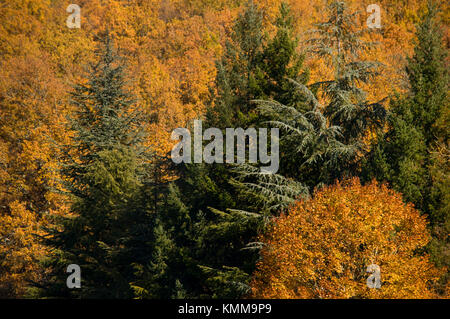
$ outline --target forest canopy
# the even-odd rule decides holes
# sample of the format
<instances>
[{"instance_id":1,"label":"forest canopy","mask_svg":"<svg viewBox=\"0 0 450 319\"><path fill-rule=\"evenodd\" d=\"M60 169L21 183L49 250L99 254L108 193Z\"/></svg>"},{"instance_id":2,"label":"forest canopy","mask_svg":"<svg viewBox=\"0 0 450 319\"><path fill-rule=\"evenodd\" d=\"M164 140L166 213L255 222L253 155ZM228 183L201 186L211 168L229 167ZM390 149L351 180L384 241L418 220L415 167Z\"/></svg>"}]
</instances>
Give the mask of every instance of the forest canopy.
<instances>
[{"instance_id":1,"label":"forest canopy","mask_svg":"<svg viewBox=\"0 0 450 319\"><path fill-rule=\"evenodd\" d=\"M432 298L448 298L450 208L448 67L449 63L449 3L430 0L378 0L380 26L371 27L372 1L303 0L77 0L79 24L73 24L67 0L10 0L0 2L0 298ZM170 153L177 141L170 138L178 127L193 135L225 136L228 128L280 133L266 135L266 157L280 153L277 170L267 173L260 147L253 161L230 160L212 163L194 160L174 163ZM368 289L366 268L373 263L381 269L381 287ZM67 267L73 263L81 268L81 288L67 287ZM208 146L207 138L192 142L193 148ZM197 133L194 124L201 120L204 128ZM252 139L249 133L241 139L244 145Z\"/></svg>"}]
</instances>

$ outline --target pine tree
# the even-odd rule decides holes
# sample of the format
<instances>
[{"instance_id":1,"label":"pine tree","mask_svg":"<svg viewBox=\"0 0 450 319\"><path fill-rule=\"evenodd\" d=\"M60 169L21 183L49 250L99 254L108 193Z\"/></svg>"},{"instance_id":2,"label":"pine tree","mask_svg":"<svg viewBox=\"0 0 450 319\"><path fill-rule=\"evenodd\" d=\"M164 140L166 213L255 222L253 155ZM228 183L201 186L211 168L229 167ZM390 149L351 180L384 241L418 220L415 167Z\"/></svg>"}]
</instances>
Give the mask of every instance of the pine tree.
<instances>
[{"instance_id":1,"label":"pine tree","mask_svg":"<svg viewBox=\"0 0 450 319\"><path fill-rule=\"evenodd\" d=\"M444 45L442 27L438 18L439 6L435 1L428 1L426 10L417 29L417 41L413 56L408 62L407 70L410 86L410 106L413 117L412 124L423 134L427 150L424 162L424 168L426 172L426 183L422 190L423 204L419 207L423 212L428 214L432 230L433 239L429 248L434 262L438 267L450 267L449 253L450 249L450 243L448 234L450 230L450 215L448 194L450 179L448 173L449 133L448 126L449 102L447 97L448 85L447 51ZM437 289L441 294L448 293L448 282L450 278L450 271L443 276Z\"/></svg>"},{"instance_id":2,"label":"pine tree","mask_svg":"<svg viewBox=\"0 0 450 319\"><path fill-rule=\"evenodd\" d=\"M279 9L279 14L274 24L277 29L276 35L268 41L258 59L260 71L258 74L260 78L258 80L263 93L259 98L275 100L285 105L300 107L299 102L301 103L302 100L290 79L300 83L306 83L309 76L309 70L303 70L304 55L297 52L299 41L294 34L293 18L290 7L286 2L282 2Z\"/></svg>"},{"instance_id":3,"label":"pine tree","mask_svg":"<svg viewBox=\"0 0 450 319\"><path fill-rule=\"evenodd\" d=\"M179 292L182 288L182 286L177 286L177 283L171 279L170 264L175 247L167 231L165 230L161 221L156 220L153 229L153 249L150 261L144 264L140 263L135 263L135 275L136 279L131 283L131 287L133 288L135 297L142 299L148 298L159 299L167 299L171 298L174 291ZM179 281L178 280L178 285L181 285Z\"/></svg>"},{"instance_id":4,"label":"pine tree","mask_svg":"<svg viewBox=\"0 0 450 319\"><path fill-rule=\"evenodd\" d=\"M180 178L173 187L170 203L180 210L168 209L177 218L181 217L181 231L176 234L185 234L178 238L176 243L187 248L180 248L179 257L186 270L180 281L188 296L237 298L247 293L249 276L254 268L258 255L256 250L248 249L247 244L255 238L262 223L261 214L246 213L256 204L233 181L235 174L233 165L214 164L210 165L198 164L179 165ZM250 0L235 22L232 41L228 42L224 56L217 64L216 94L213 104L208 111L204 126L217 127L223 129L230 127L256 127L264 122L253 100L278 97L290 105L297 104L295 86L286 79L293 78L301 82L306 81L307 74L301 74L303 58L297 52L297 41L293 35L292 20L287 5L282 4L277 22L277 33L271 40L266 37L262 24L262 11ZM183 205L179 204L181 196Z\"/></svg>"},{"instance_id":5,"label":"pine tree","mask_svg":"<svg viewBox=\"0 0 450 319\"><path fill-rule=\"evenodd\" d=\"M363 170L362 174L365 180L369 181L374 178L380 181L388 181L393 188L403 194L405 201L414 203L417 208L423 207L424 200L423 191L426 186L426 171L425 167L426 149L426 145L425 140L421 132L416 128L412 122L413 116L408 102L404 99L399 97L392 99L387 119L388 131L379 130L377 138L373 143L371 152L363 166Z\"/></svg>"},{"instance_id":6,"label":"pine tree","mask_svg":"<svg viewBox=\"0 0 450 319\"><path fill-rule=\"evenodd\" d=\"M417 28L417 42L413 56L409 61L407 68L410 86L410 108L413 115L412 124L423 134L428 152L424 164L427 170L427 184L424 190L425 198L422 210L430 215L431 224L443 223L448 216L442 214L440 209L442 205L442 194L437 196L435 181L430 170L434 163L432 154L437 150L448 144L448 131L445 118L448 114L449 105L447 97L448 83L448 72L446 66L446 51L444 47L442 30L437 17L439 8L433 1L429 1L426 12Z\"/></svg>"},{"instance_id":7,"label":"pine tree","mask_svg":"<svg viewBox=\"0 0 450 319\"><path fill-rule=\"evenodd\" d=\"M388 132L380 132L378 139L369 158L373 166L368 165L369 178L374 177L380 180L389 181L395 189L403 193L406 200L411 201L423 212L431 215L431 220L433 223L433 212L439 204L439 198L432 199L433 180L429 171L433 161L430 155L439 144L446 144L448 140L448 133L442 124L446 122L438 119L443 119L448 109L448 102L446 98L446 91L448 84L448 79L445 67L445 53L442 41L442 33L436 19L437 7L430 1L426 12L417 28L417 42L414 55L409 61L407 68L410 86L410 93L404 98L393 99L391 109Z\"/></svg>"},{"instance_id":8,"label":"pine tree","mask_svg":"<svg viewBox=\"0 0 450 319\"><path fill-rule=\"evenodd\" d=\"M429 247L431 256L433 261L438 268L447 267L447 272L441 279L437 287L437 291L442 295L448 297L449 293L448 288L448 284L450 277L450 260L449 256L450 248L449 236L450 230L450 196L449 192L450 186L450 147L447 139L447 144L439 143L433 150L431 154L432 165L430 167L430 172L433 183L430 196L438 205L434 206L432 212L433 227L432 232L433 237Z\"/></svg>"},{"instance_id":9,"label":"pine tree","mask_svg":"<svg viewBox=\"0 0 450 319\"><path fill-rule=\"evenodd\" d=\"M251 0L246 3L243 13L240 13L234 25L231 37L231 41L227 41L224 56L216 63L217 75L216 79L217 89L217 93L214 100L213 107L209 108L206 116L209 124L212 127L224 128L229 127L243 127L248 125L255 116L253 111L254 107L250 102L253 99L258 97L262 92L257 80L259 71L259 61L265 36L263 33L263 16L262 12L254 2Z\"/></svg>"},{"instance_id":10,"label":"pine tree","mask_svg":"<svg viewBox=\"0 0 450 319\"><path fill-rule=\"evenodd\" d=\"M410 88L407 97L392 99L387 131L380 131L363 171L364 178L368 180L375 177L378 181L388 181L394 189L402 193L405 201L411 201L422 213L427 214L432 229L433 239L430 247L432 259L439 267L450 265L448 254L449 249L448 236L449 223L448 196L449 177L446 156L448 156L448 124L449 104L447 100L446 93L448 86L448 74L446 68L446 54L443 44L442 32L437 17L439 10L435 3L430 0L417 28L417 40L413 57L408 60L407 71ZM448 277L448 273L442 280L442 287L438 288L443 293Z\"/></svg>"},{"instance_id":11,"label":"pine tree","mask_svg":"<svg viewBox=\"0 0 450 319\"><path fill-rule=\"evenodd\" d=\"M440 9L434 1L428 1L426 13L422 17L421 21L417 28L416 34L417 38L413 57L408 59L407 72L410 86L411 110L413 117L413 123L420 131L423 135L428 146L433 145L439 134L436 124L442 113L447 102L448 76L446 62L447 51L444 47L443 40L443 32L438 20L437 15Z\"/></svg>"},{"instance_id":12,"label":"pine tree","mask_svg":"<svg viewBox=\"0 0 450 319\"><path fill-rule=\"evenodd\" d=\"M57 227L49 230L49 235L44 242L54 250L51 259L46 262L53 270L44 288L43 295L55 297L103 298L128 298L134 296L130 284L133 279L133 264L146 264L152 252L151 235L152 219L150 213L151 208L146 195L150 181L148 176L150 155L142 145L142 136L140 112L134 106L135 102L125 90L125 77L123 63L115 51L110 36L106 35L98 52L98 62L92 65L87 83L76 84L71 98L72 104L77 108L71 122L73 144L64 146L65 155L61 160L64 188L70 200L71 215L57 218ZM78 264L81 269L81 289L67 289L66 284L66 267L70 264Z\"/></svg>"}]
</instances>

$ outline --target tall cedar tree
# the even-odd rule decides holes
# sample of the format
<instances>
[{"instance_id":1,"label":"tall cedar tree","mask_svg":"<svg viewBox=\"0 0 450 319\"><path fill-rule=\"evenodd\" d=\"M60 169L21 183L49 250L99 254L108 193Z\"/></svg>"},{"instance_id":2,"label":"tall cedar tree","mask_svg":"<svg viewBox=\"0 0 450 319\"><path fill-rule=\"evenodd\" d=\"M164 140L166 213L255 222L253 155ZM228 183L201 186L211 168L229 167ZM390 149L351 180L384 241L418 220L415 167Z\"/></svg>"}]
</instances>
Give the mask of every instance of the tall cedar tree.
<instances>
[{"instance_id":1,"label":"tall cedar tree","mask_svg":"<svg viewBox=\"0 0 450 319\"><path fill-rule=\"evenodd\" d=\"M310 40L312 51L324 58L332 64L335 73L334 79L315 83L311 87L320 87L326 102L324 113L331 124L339 126L342 134L339 140L346 144L353 144L359 152L354 152L348 159L348 164L341 162L340 167L331 174L331 178L339 178L353 176L357 174L358 165L361 158L360 154L368 152L362 140L374 129L382 125L386 112L381 102L370 103L367 99L367 94L360 86L367 84L378 75L378 70L381 65L375 61L363 61L360 57L361 53L370 49L374 44L363 41L361 36L365 29L356 29L356 18L359 12L348 13L345 2L336 1L328 6L329 17L328 21L317 25L317 29L313 30L314 38Z\"/></svg>"},{"instance_id":2,"label":"tall cedar tree","mask_svg":"<svg viewBox=\"0 0 450 319\"><path fill-rule=\"evenodd\" d=\"M103 37L101 48L97 51L98 62L92 65L87 83L76 84L70 100L76 109L71 122L71 129L74 135L72 144L64 146L65 156L61 159L65 190L71 200L71 216L57 218L57 228L50 229L44 242L54 250L51 258L45 263L53 269L44 287L43 295L54 297L96 298L129 298L134 296L130 283L134 281L135 265L147 265L153 253L152 237L156 234L151 230L155 223L151 213L154 208L147 199L152 198L151 181L147 174L152 170L149 166L150 154L142 145L142 135L140 111L135 107L135 102L125 90L125 79L123 62L115 52L110 35ZM69 264L78 264L81 268L81 289L68 289L66 285L66 269Z\"/></svg>"},{"instance_id":3,"label":"tall cedar tree","mask_svg":"<svg viewBox=\"0 0 450 319\"><path fill-rule=\"evenodd\" d=\"M317 24L317 29L312 30L313 38L308 41L312 52L327 59L335 71L334 78L307 86L294 80L289 81L297 91L296 95L297 103L284 104L279 101L269 100L257 101L259 112L271 126L279 127L283 133L280 144L281 154L279 175L262 174L253 166L243 165L237 169L239 173L238 182L243 192L259 199L271 213L288 206L301 196L308 196L315 188L332 183L337 179L358 176L362 159L369 149L363 141L372 130L382 125L386 112L381 102L369 103L366 98L367 94L361 87L377 75L378 62L361 61L359 57L361 52L370 49L370 45L361 42L361 31L356 30L355 19L357 13L348 13L344 2L332 2L328 8L328 21Z\"/></svg>"}]
</instances>

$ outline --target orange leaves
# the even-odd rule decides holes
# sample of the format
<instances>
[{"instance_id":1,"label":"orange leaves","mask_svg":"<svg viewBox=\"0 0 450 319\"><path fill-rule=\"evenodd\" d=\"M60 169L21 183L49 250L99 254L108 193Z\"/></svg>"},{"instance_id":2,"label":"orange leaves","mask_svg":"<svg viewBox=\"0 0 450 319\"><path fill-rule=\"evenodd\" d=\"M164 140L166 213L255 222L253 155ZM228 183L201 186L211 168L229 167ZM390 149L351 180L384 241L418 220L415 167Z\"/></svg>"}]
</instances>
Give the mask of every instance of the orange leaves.
<instances>
[{"instance_id":1,"label":"orange leaves","mask_svg":"<svg viewBox=\"0 0 450 319\"><path fill-rule=\"evenodd\" d=\"M148 56L148 61L139 66L139 75L135 88L136 92L140 98L140 107L144 110L147 119L148 141L149 146L152 146L159 154L163 154L169 150L170 133L173 127L185 122L185 116L183 113L183 106L179 98L178 90L176 88L177 82L171 76L169 71L166 66L160 64L158 60Z\"/></svg>"},{"instance_id":2,"label":"orange leaves","mask_svg":"<svg viewBox=\"0 0 450 319\"><path fill-rule=\"evenodd\" d=\"M79 82L83 65L93 60L95 43L98 34L108 28L122 54L126 55L131 84L129 88L138 98L138 107L143 108L148 120L147 124L149 136L147 142L160 155L169 151L171 147L170 133L174 128L185 126L188 121L201 115L209 98L209 87L215 76L214 61L221 51L222 37L235 14L224 3L219 6L215 1L198 3L203 9L192 8L182 1L141 0L119 1L82 0L76 3L81 6L81 29L69 29L66 25L68 3L60 0L50 1L10 0L0 6L0 225L2 234L0 241L8 234L35 241L24 243L15 240L1 251L2 294L10 296L24 294L25 280L38 278L33 276L41 271L37 261L42 255L41 247L33 235L42 224L39 214L67 214L62 196L52 191L58 187L58 150L54 144L70 144L70 137L65 128L66 118L73 111L66 106L70 84ZM26 267L17 256L26 254L32 259ZM14 227L22 223L30 225L15 232ZM164 2L170 2L164 14Z\"/></svg>"},{"instance_id":3,"label":"orange leaves","mask_svg":"<svg viewBox=\"0 0 450 319\"><path fill-rule=\"evenodd\" d=\"M400 195L375 182L362 187L358 180L354 179L349 182L328 187L316 192L312 200L297 202L286 214L276 218L270 230L260 239L268 245L262 251L262 257L252 283L252 293L253 297L273 298L429 298L434 296L429 287L439 274L426 257L418 254L417 250L426 245L430 239L425 220L410 204L404 204ZM365 272L367 266L374 263L381 267L382 288L372 290L365 285L368 276Z\"/></svg>"},{"instance_id":4,"label":"orange leaves","mask_svg":"<svg viewBox=\"0 0 450 319\"><path fill-rule=\"evenodd\" d=\"M44 235L40 228L43 224L36 214L25 208L25 203L16 201L9 204L10 214L1 216L0 221L0 236L1 240L0 251L0 267L2 270L0 273L0 295L4 298L16 295L22 295L25 291L28 280L38 280L43 271L36 266L37 260L46 254L45 248L36 241L36 235Z\"/></svg>"},{"instance_id":5,"label":"orange leaves","mask_svg":"<svg viewBox=\"0 0 450 319\"><path fill-rule=\"evenodd\" d=\"M44 215L62 204L59 195L53 194L48 190L54 186L58 177L57 164L57 152L52 141L60 141L66 138L64 130L64 99L66 88L52 73L53 69L47 55L40 52L30 52L22 56L11 57L1 63L0 94L0 236L0 258L1 262L0 295L7 297L23 294L27 280L38 280L42 270L36 261L46 254L44 249L35 236L42 233L40 228L46 223Z\"/></svg>"},{"instance_id":6,"label":"orange leaves","mask_svg":"<svg viewBox=\"0 0 450 319\"><path fill-rule=\"evenodd\" d=\"M25 256L37 258L43 255L39 245L30 241L42 222L38 217L41 212L65 214L63 198L49 190L57 185L57 152L50 139L68 144L70 139L64 127L65 117L71 110L67 109L68 84L77 82L84 64L92 59L97 35L108 27L118 47L127 58L131 84L129 88L138 98L137 106L143 108L148 120L148 143L161 156L171 149L170 132L177 127L185 127L189 121L202 116L211 97L210 93L216 75L215 62L222 54L224 44L230 34L230 28L244 0L136 0L124 1L78 0L81 10L81 29L68 29L66 23L68 2L60 0L7 0L0 7L0 231L2 236L13 236L15 245L0 246L0 253L7 255L2 264L0 282L7 282L15 293L22 293L27 271L32 276L34 266ZM403 204L399 195L375 184L362 187L355 183L346 188L340 185L317 192L313 201L299 203L288 215L279 218L271 236L264 237L274 249L265 251L265 259L260 269L261 281L255 281L255 294L264 297L289 297L418 296L430 277L427 260L413 255L412 251L428 242L429 236L424 227L425 221L410 207ZM404 57L411 53L417 15L425 0L408 1L408 6L401 5L395 0L379 0L382 11L382 29L369 31L364 40L380 41L380 46L362 58L369 60L378 60L386 65L381 76L370 84L369 101L384 97L395 89L402 89ZM324 0L289 0L299 40L306 40L305 31L324 18ZM366 289L364 267L370 262L379 262L386 285L379 291ZM322 61L307 55L307 62L312 69L312 81L329 79L334 72ZM281 0L254 0L266 10L264 21L269 33ZM358 9L362 12L361 27L365 28L366 8L372 1L348 0L351 11ZM444 18L448 21L448 8L444 8Z\"/></svg>"},{"instance_id":7,"label":"orange leaves","mask_svg":"<svg viewBox=\"0 0 450 319\"><path fill-rule=\"evenodd\" d=\"M361 13L359 23L361 30L369 31L364 35L363 41L379 42L377 46L370 52L361 57L365 60L376 60L384 64L381 76L371 82L368 100L379 100L396 90L401 92L404 88L404 76L405 56L409 56L412 52L415 27L418 14L425 4L426 0L408 1L407 5L402 5L396 0L383 0L376 2L381 8L381 29L369 30L366 25L366 20L369 15L366 11L367 6L374 2L367 0L347 0L348 7L351 12L359 11ZM298 33L302 42L308 38L307 30L311 28L313 24L324 20L324 6L332 1L310 0L303 1L289 0L295 18L294 22ZM328 80L333 74L331 69L325 65L324 61L307 55L307 63L311 68L311 81ZM274 0L258 0L264 7L271 6L277 6L280 1ZM307 45L301 45L300 49L305 50Z\"/></svg>"}]
</instances>

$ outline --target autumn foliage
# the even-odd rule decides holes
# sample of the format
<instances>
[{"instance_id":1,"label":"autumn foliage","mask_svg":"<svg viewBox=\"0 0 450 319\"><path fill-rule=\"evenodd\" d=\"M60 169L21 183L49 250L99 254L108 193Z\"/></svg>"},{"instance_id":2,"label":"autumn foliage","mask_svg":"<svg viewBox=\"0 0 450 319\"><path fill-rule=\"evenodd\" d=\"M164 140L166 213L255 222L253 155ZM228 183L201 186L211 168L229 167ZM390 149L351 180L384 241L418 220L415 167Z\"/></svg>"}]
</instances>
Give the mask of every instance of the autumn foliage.
<instances>
[{"instance_id":1,"label":"autumn foliage","mask_svg":"<svg viewBox=\"0 0 450 319\"><path fill-rule=\"evenodd\" d=\"M252 282L252 296L258 298L429 298L434 296L429 287L439 274L420 249L429 242L430 237L425 218L410 204L404 204L401 195L375 182L362 186L357 178L348 182L335 184L317 191L311 200L299 201L284 214L274 219L273 224L261 239L264 245L258 269ZM365 270L371 264L377 264L381 269L381 289L368 288L366 282L368 275Z\"/></svg>"},{"instance_id":2,"label":"autumn foliage","mask_svg":"<svg viewBox=\"0 0 450 319\"><path fill-rule=\"evenodd\" d=\"M205 117L208 108L214 109L221 88L217 81L218 65L233 42L233 25L249 0L74 0L81 8L81 29L71 29L66 26L68 0L7 0L0 3L0 298L29 297L31 284L43 283L48 270L42 263L49 255L49 247L42 244L42 237L58 217L70 215L70 199L61 193L63 178L61 174L61 145L73 145L73 137L66 126L76 110L69 99L74 84L85 84L85 67L96 61L96 48L101 37L108 30L127 70L124 89L137 99L136 108L143 113L142 129L145 133L144 145L161 158L165 158L175 142L170 139L173 129L188 126L195 119ZM401 196L383 186L373 184L363 187L355 180L346 185L337 184L316 193L311 201L300 202L274 223L273 233L268 232L261 240L273 244L263 251L263 258L253 283L253 296L286 298L301 297L431 297L428 287L437 275L420 249L430 241L424 217L410 205L403 204ZM197 249L194 242L213 256L195 250L192 256L179 258L191 266L195 264L190 258L201 256L207 261L214 260L226 269L235 261L241 262L241 246L257 229L252 218L243 223L234 214L232 223L225 218L224 227L232 233L231 241L221 232L215 216L210 216L213 234L197 230L205 225L204 214L208 215L209 207L241 209L251 201L241 193L226 192L230 180L222 181L221 168L210 175L196 172L189 179L189 171L170 171L171 180L180 178L188 189L173 191L177 196L159 204L155 198L155 210L164 218L177 220L166 222L167 229L172 229L176 244L186 244L180 251ZM377 101L394 92L406 93L407 88L405 67L414 50L415 26L426 6L426 0L380 0L382 28L368 30L365 25L368 14L365 9L372 0L346 0L349 11L362 13L356 27L365 30L362 40L377 42L375 49L362 53L361 61L379 61L384 65L371 83L362 85L370 101ZM284 0L291 7L292 21L293 53L302 57L304 72L310 74L306 84L333 80L334 70L324 59L308 52L308 30L326 18L326 7L332 0ZM413 162L414 166L429 165L433 173L430 177L439 187L431 195L448 203L448 141L443 139L434 153L435 160L425 163ZM253 0L263 13L261 34L271 40L277 33L277 17L282 0ZM176 260L173 285L199 286L203 294L192 288L191 298L213 294L197 276L198 269L187 271ZM383 286L380 290L370 290L365 285L365 268L370 262L381 266ZM446 259L438 265L448 265L448 228L434 225L442 240L430 245ZM240 72L247 67L235 58L230 64L231 79L247 78ZM309 187L319 182L314 176L322 175L322 165L305 169ZM449 6L443 0L441 18L448 47ZM157 181L166 182L170 160L152 173ZM269 66L279 64L276 56L281 50L268 51ZM249 278L254 268L253 258L245 261L245 271ZM440 121L441 131L447 131L448 107ZM244 95L254 83L250 82L249 88L236 87L229 91ZM276 85L259 71L254 74L267 82L262 87ZM251 229L247 238L238 233L244 224ZM217 291L230 284L218 276L208 275L221 282ZM439 216L448 217L448 204L439 209ZM302 167L294 156L289 156L293 164L287 167ZM225 250L218 254L209 241ZM232 248L239 251L238 257L230 257ZM156 231L162 239L166 235L158 226ZM239 101L239 107L248 107L247 100ZM281 163L289 161L286 154L282 154ZM179 234L191 234L189 241ZM289 178L302 175L292 171ZM181 273L188 278L178 278Z\"/></svg>"}]
</instances>

